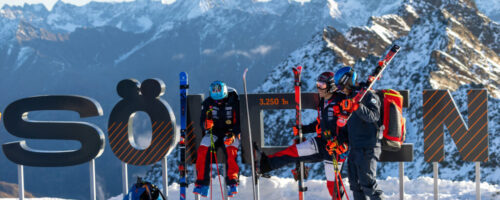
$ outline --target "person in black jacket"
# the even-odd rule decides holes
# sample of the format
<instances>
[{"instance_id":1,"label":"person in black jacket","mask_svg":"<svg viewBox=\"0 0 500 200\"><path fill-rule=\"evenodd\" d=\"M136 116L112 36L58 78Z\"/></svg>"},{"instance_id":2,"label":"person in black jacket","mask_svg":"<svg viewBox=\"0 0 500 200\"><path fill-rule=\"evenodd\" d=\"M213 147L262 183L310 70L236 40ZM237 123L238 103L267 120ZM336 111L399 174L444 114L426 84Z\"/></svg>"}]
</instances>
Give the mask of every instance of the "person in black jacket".
<instances>
[{"instance_id":1,"label":"person in black jacket","mask_svg":"<svg viewBox=\"0 0 500 200\"><path fill-rule=\"evenodd\" d=\"M195 187L193 193L206 197L208 194L210 179L210 149L213 143L215 152L221 146L225 146L226 162L226 183L228 186L228 196L231 197L238 192L237 190L239 170L236 159L240 140L239 100L235 90L227 87L225 83L221 81L215 81L210 86L210 96L202 103L201 125L204 129L205 134L197 151L196 169L197 173L197 179L195 183Z\"/></svg>"},{"instance_id":2,"label":"person in black jacket","mask_svg":"<svg viewBox=\"0 0 500 200\"><path fill-rule=\"evenodd\" d=\"M381 153L381 147L379 135L379 128L377 124L380 117L380 108L381 104L377 95L371 90L367 91L366 95L360 103L357 103L361 93L356 88L356 81L357 75L351 67L344 67L335 72L335 81L336 87L347 95L348 99L343 100L341 103L342 110L346 112L352 113L351 117L346 124L348 135L349 146L348 165L348 175L350 186L355 200L363 200L368 198L374 200L382 199L382 192L379 188L376 181L376 174L377 162ZM340 122L344 116L340 116Z\"/></svg>"},{"instance_id":3,"label":"person in black jacket","mask_svg":"<svg viewBox=\"0 0 500 200\"><path fill-rule=\"evenodd\" d=\"M295 163L300 161L309 162L314 162L323 161L324 165L327 182L327 187L331 196L336 200L339 195L344 193L341 183L335 181L335 175L333 157L334 155L338 161L338 169L341 169L346 155L347 148L347 136L345 132L337 128L336 123L340 108L339 103L347 97L342 93L336 91L333 72L324 72L318 78L316 84L320 100L317 108L318 112L317 120L310 124L303 126L303 133L308 133L317 132L316 137L308 139L298 144L293 144L284 150L268 156L263 153L260 162L260 172L265 173L291 163ZM297 127L293 127L295 136L298 133ZM341 193L337 193L337 188L340 188Z\"/></svg>"}]
</instances>

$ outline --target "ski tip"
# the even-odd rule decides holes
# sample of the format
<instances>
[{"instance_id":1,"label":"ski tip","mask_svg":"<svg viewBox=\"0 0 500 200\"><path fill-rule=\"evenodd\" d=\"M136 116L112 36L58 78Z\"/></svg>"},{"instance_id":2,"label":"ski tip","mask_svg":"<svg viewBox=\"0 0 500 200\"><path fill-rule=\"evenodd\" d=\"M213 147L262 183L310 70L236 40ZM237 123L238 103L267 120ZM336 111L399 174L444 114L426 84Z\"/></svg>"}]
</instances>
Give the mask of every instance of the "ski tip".
<instances>
[{"instance_id":1,"label":"ski tip","mask_svg":"<svg viewBox=\"0 0 500 200\"><path fill-rule=\"evenodd\" d=\"M246 73L248 72L248 68L245 68L243 75L243 77L246 77Z\"/></svg>"},{"instance_id":2,"label":"ski tip","mask_svg":"<svg viewBox=\"0 0 500 200\"><path fill-rule=\"evenodd\" d=\"M394 44L392 48L391 47L391 51L395 52L399 51L400 47L399 45Z\"/></svg>"},{"instance_id":3,"label":"ski tip","mask_svg":"<svg viewBox=\"0 0 500 200\"><path fill-rule=\"evenodd\" d=\"M295 72L293 73L301 73L302 69L302 66L296 66L298 67L294 67L291 69Z\"/></svg>"},{"instance_id":4,"label":"ski tip","mask_svg":"<svg viewBox=\"0 0 500 200\"><path fill-rule=\"evenodd\" d=\"M187 73L185 72L181 72L180 71L179 76L181 80L186 79L187 75Z\"/></svg>"}]
</instances>

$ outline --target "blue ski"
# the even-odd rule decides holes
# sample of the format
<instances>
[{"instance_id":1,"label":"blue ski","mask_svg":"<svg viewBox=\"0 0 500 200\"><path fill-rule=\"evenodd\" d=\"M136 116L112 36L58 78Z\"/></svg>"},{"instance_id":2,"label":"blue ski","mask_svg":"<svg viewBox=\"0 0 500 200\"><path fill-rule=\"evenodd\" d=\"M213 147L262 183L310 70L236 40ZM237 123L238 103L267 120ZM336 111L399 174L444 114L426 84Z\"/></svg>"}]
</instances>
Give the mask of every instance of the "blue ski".
<instances>
[{"instance_id":1,"label":"blue ski","mask_svg":"<svg viewBox=\"0 0 500 200\"><path fill-rule=\"evenodd\" d=\"M180 116L181 124L181 136L179 144L180 150L180 160L179 169L180 177L179 181L180 187L180 200L186 200L186 190L188 186L186 179L187 170L186 167L186 159L185 154L186 156L185 139L186 135L187 103L187 92L189 87L188 82L188 75L184 72L179 73L180 85L180 94L181 118Z\"/></svg>"}]
</instances>

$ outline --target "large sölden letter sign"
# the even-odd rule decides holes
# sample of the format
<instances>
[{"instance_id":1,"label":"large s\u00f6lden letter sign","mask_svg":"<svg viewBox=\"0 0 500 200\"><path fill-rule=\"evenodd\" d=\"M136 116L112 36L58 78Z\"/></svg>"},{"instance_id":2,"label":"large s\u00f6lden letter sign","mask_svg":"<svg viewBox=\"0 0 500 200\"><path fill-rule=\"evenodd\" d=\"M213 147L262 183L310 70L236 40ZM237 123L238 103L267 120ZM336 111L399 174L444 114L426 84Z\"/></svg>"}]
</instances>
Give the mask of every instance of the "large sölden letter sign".
<instances>
[{"instance_id":1,"label":"large s\u00f6lden letter sign","mask_svg":"<svg viewBox=\"0 0 500 200\"><path fill-rule=\"evenodd\" d=\"M468 127L465 123L449 91L447 90L423 90L423 102L424 148L425 162L440 162L444 160L444 131L443 127L446 126L458 150L462 160L469 162L481 161L486 162L488 159L488 125L487 90L468 90Z\"/></svg>"}]
</instances>

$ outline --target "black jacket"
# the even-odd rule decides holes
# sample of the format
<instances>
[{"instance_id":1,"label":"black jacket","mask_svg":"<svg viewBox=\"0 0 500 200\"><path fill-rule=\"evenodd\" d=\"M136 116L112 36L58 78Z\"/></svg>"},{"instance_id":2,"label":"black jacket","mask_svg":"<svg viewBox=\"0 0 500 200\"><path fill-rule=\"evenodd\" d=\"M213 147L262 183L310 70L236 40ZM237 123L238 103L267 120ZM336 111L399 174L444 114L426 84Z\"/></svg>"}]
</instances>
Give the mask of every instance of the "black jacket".
<instances>
[{"instance_id":1,"label":"black jacket","mask_svg":"<svg viewBox=\"0 0 500 200\"><path fill-rule=\"evenodd\" d=\"M340 108L339 104L342 100L346 98L345 94L339 92L335 92L329 100L321 99L319 100L319 104L317 108L318 112L317 120L310 124L303 126L303 133L309 133L314 132L318 133L318 137L327 140L335 136L339 143L343 143L347 142L348 137L346 132L342 129L337 130L336 121L337 123L337 117L334 112L334 106Z\"/></svg>"},{"instance_id":2,"label":"black jacket","mask_svg":"<svg viewBox=\"0 0 500 200\"><path fill-rule=\"evenodd\" d=\"M364 148L375 147L380 146L380 141L378 138L378 127L377 123L380 117L380 109L381 103L378 96L374 92L370 90L359 105L359 108L355 111L353 113L351 117L347 123L347 128L350 148Z\"/></svg>"},{"instance_id":3,"label":"black jacket","mask_svg":"<svg viewBox=\"0 0 500 200\"><path fill-rule=\"evenodd\" d=\"M209 97L203 101L202 106L202 110L200 123L202 128L205 129L205 121L207 118L213 120L214 124L212 131L214 135L222 137L229 133L233 133L237 136L241 132L240 127L240 123L239 100L238 95L234 92L229 92L228 97L221 100L215 100ZM210 109L212 110L210 113Z\"/></svg>"}]
</instances>

